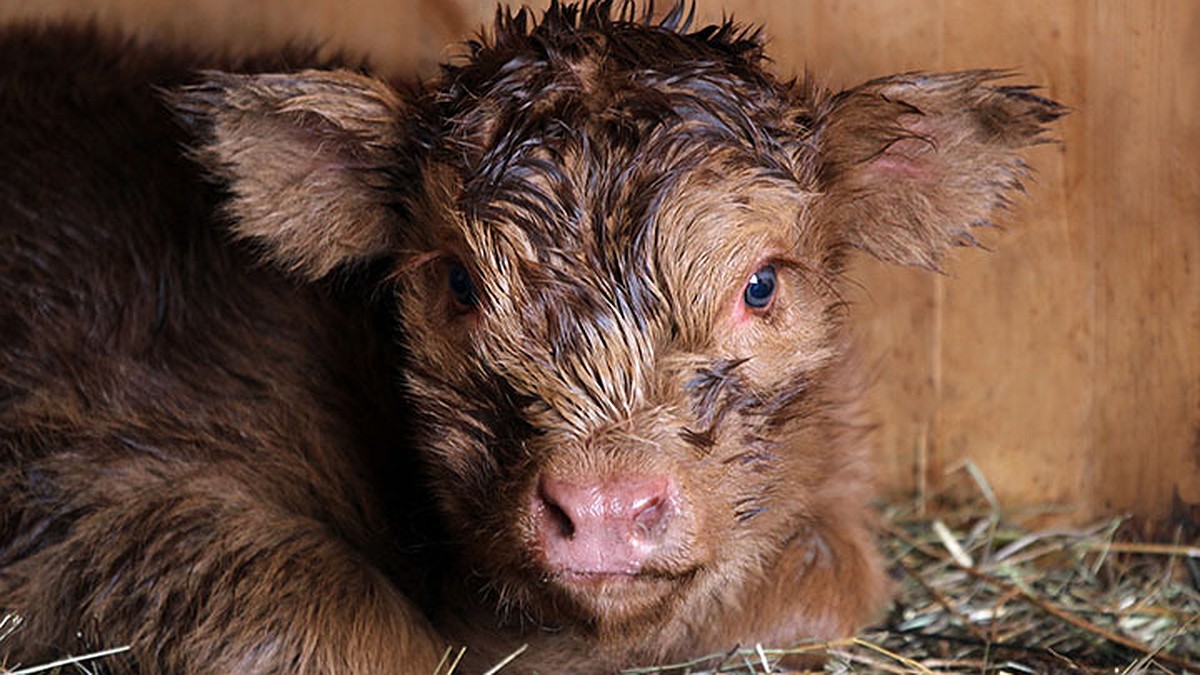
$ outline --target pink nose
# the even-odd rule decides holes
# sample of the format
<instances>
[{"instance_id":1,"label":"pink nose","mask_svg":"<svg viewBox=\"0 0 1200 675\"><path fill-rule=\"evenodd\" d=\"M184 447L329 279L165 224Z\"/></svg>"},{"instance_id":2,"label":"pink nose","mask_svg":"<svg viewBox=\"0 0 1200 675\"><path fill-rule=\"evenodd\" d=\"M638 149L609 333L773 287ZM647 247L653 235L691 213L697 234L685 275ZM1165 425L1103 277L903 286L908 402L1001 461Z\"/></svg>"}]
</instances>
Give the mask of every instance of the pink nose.
<instances>
[{"instance_id":1,"label":"pink nose","mask_svg":"<svg viewBox=\"0 0 1200 675\"><path fill-rule=\"evenodd\" d=\"M547 564L552 571L576 574L636 574L660 546L669 529L677 505L673 483L667 476L621 476L572 482L545 474L540 480L533 507L539 539Z\"/></svg>"}]
</instances>

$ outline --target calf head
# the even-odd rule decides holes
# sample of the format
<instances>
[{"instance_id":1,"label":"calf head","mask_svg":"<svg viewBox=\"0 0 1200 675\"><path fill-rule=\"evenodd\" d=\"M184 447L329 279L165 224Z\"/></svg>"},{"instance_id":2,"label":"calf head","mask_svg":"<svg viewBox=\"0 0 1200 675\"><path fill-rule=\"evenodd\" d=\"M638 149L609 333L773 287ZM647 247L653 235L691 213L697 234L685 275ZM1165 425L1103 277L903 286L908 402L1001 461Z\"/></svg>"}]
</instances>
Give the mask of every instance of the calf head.
<instances>
[{"instance_id":1,"label":"calf head","mask_svg":"<svg viewBox=\"0 0 1200 675\"><path fill-rule=\"evenodd\" d=\"M691 32L679 8L655 23L602 3L552 6L539 23L526 12L500 13L493 37L473 44L470 57L423 90L401 95L377 80L345 71L245 77L216 74L176 97L177 108L207 127L199 158L231 185L234 233L256 242L271 260L313 280L363 259L390 256L408 356L403 372L421 424L421 445L456 552L498 609L619 641L674 625L698 625L748 603L799 536L828 556L841 529L863 539L868 476L849 412L856 392L847 371L840 285L845 257L856 248L888 261L934 268L949 245L965 243L1023 173L1015 151L1034 142L1061 109L1022 87L995 86L996 73L912 74L880 79L840 93L776 79L765 70L758 36L728 23ZM879 593L878 569L866 543L853 549L863 560L831 562L870 577L811 611L828 615L807 624L808 633L834 635L866 617Z\"/></svg>"}]
</instances>

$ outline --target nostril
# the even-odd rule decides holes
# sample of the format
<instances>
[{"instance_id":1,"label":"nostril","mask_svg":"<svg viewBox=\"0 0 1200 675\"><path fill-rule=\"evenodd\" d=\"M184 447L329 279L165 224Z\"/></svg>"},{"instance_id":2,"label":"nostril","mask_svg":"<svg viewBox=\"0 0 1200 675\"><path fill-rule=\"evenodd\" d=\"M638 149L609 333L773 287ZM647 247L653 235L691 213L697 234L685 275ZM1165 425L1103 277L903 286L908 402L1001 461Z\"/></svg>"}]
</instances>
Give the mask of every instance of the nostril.
<instances>
[{"instance_id":1,"label":"nostril","mask_svg":"<svg viewBox=\"0 0 1200 675\"><path fill-rule=\"evenodd\" d=\"M575 524L565 510L558 504L554 498L547 494L544 484L538 488L541 505L540 517L544 522L544 527L550 531L546 533L562 539L570 539L574 536L576 528Z\"/></svg>"},{"instance_id":2,"label":"nostril","mask_svg":"<svg viewBox=\"0 0 1200 675\"><path fill-rule=\"evenodd\" d=\"M641 537L648 537L658 534L664 525L667 508L665 496L657 496L636 506L632 520L635 534Z\"/></svg>"}]
</instances>

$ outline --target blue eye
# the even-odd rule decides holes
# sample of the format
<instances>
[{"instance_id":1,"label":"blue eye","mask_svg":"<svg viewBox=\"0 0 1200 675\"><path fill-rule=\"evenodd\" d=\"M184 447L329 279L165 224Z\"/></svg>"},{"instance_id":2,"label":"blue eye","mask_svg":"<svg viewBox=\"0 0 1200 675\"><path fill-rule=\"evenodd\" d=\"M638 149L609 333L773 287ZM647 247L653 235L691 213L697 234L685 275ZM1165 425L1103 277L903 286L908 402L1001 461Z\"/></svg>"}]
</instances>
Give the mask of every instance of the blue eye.
<instances>
[{"instance_id":1,"label":"blue eye","mask_svg":"<svg viewBox=\"0 0 1200 675\"><path fill-rule=\"evenodd\" d=\"M745 289L743 299L746 306L755 309L761 309L768 306L774 296L777 284L775 268L771 265L766 265L752 275Z\"/></svg>"},{"instance_id":2,"label":"blue eye","mask_svg":"<svg viewBox=\"0 0 1200 675\"><path fill-rule=\"evenodd\" d=\"M461 263L456 262L449 265L448 280L450 289L456 301L462 306L472 308L478 305L478 294L469 273Z\"/></svg>"}]
</instances>

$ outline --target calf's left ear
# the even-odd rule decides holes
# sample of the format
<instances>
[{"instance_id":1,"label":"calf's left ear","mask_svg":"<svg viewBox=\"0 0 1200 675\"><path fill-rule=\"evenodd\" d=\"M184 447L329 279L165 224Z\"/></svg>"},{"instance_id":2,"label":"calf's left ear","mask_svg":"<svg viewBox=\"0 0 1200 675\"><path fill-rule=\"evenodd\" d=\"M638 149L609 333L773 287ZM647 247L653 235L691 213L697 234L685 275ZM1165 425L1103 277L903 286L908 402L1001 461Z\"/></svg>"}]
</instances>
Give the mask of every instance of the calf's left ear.
<instances>
[{"instance_id":1,"label":"calf's left ear","mask_svg":"<svg viewBox=\"0 0 1200 675\"><path fill-rule=\"evenodd\" d=\"M268 259L310 280L322 277L340 264L370 257L389 250L395 224L393 177L403 136L402 101L390 87L380 81L347 71L305 71L291 74L240 75L206 72L201 83L169 92L166 97L184 123L198 133L200 143L192 150L196 159L218 178L228 183L232 195L229 207L234 235L258 242Z\"/></svg>"},{"instance_id":2,"label":"calf's left ear","mask_svg":"<svg viewBox=\"0 0 1200 675\"><path fill-rule=\"evenodd\" d=\"M1017 154L1020 149L1045 141L1045 125L1067 112L1061 105L1033 93L1031 86L993 86L992 81L1003 74L991 70L946 74L908 74L878 79L833 96L817 108L813 126L817 148L817 179L822 198L817 201L815 216L842 234L846 243L885 260L935 269L949 245L974 243L968 229L987 222L991 211L1007 203L1006 193L1019 188L1026 166Z\"/></svg>"}]
</instances>

